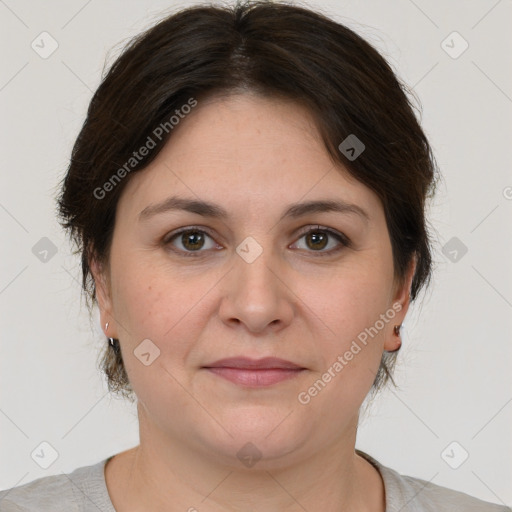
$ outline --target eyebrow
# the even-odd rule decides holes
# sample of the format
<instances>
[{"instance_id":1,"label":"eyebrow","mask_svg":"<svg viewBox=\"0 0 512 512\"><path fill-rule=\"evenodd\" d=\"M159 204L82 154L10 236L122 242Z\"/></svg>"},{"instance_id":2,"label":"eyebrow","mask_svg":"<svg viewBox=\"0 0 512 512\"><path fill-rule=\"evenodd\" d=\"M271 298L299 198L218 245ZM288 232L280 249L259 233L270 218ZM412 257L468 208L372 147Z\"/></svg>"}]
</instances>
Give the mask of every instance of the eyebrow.
<instances>
[{"instance_id":1,"label":"eyebrow","mask_svg":"<svg viewBox=\"0 0 512 512\"><path fill-rule=\"evenodd\" d=\"M228 212L221 206L210 202L179 197L172 196L159 203L148 206L141 211L139 215L139 221L144 221L156 215L170 211L181 210L200 215L206 217L225 220L229 218ZM334 212L345 214L354 214L359 216L367 223L370 219L369 214L362 208L355 204L348 203L342 200L329 200L316 200L292 204L285 210L280 219L281 221L287 218L298 218L305 215L313 213Z\"/></svg>"}]
</instances>

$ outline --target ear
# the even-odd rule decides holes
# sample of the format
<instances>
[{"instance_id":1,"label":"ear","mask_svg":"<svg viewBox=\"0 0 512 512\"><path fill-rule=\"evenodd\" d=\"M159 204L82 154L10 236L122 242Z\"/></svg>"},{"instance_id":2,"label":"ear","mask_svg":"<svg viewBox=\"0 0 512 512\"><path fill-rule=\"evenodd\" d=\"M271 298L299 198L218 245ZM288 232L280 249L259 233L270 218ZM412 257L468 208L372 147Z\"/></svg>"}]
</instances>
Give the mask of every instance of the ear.
<instances>
[{"instance_id":1,"label":"ear","mask_svg":"<svg viewBox=\"0 0 512 512\"><path fill-rule=\"evenodd\" d=\"M92 255L89 260L89 266L95 283L96 297L100 313L100 317L101 327L107 337L118 338L118 333L117 325L114 318L112 304L110 280L108 274L108 269L99 261L95 255ZM104 329L108 322L108 330Z\"/></svg>"},{"instance_id":2,"label":"ear","mask_svg":"<svg viewBox=\"0 0 512 512\"><path fill-rule=\"evenodd\" d=\"M397 347L397 337L394 333L394 325L402 325L410 304L410 291L417 264L416 256L414 256L409 265L408 271L402 284L395 290L392 302L392 308L396 313L392 320L388 324L385 337L384 350L389 351L394 351Z\"/></svg>"}]
</instances>

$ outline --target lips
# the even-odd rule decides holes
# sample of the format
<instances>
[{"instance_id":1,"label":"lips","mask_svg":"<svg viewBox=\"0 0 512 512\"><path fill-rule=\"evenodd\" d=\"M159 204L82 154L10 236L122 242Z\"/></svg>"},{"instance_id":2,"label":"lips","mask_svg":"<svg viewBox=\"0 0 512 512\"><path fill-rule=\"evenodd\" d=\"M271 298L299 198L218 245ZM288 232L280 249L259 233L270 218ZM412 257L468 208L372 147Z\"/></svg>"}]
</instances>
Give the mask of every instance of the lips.
<instances>
[{"instance_id":1,"label":"lips","mask_svg":"<svg viewBox=\"0 0 512 512\"><path fill-rule=\"evenodd\" d=\"M232 368L252 370L275 369L284 369L293 370L304 369L296 364L286 360L272 357L268 357L260 359L252 359L244 357L236 357L234 358L230 358L222 359L210 364L203 366L206 368Z\"/></svg>"},{"instance_id":2,"label":"lips","mask_svg":"<svg viewBox=\"0 0 512 512\"><path fill-rule=\"evenodd\" d=\"M246 387L258 387L269 386L293 378L302 373L305 368L286 360L270 357L257 360L243 357L222 359L203 367L211 373L233 383Z\"/></svg>"}]
</instances>

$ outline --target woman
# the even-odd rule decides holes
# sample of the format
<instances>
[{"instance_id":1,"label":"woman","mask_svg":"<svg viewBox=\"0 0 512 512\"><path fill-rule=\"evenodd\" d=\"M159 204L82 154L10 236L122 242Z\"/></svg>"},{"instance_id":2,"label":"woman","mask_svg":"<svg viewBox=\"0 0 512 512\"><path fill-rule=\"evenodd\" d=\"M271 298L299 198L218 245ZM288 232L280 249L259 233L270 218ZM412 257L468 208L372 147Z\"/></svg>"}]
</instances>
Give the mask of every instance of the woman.
<instances>
[{"instance_id":1,"label":"woman","mask_svg":"<svg viewBox=\"0 0 512 512\"><path fill-rule=\"evenodd\" d=\"M431 252L425 217L426 199L434 192L436 169L430 146L395 75L377 51L349 29L309 10L282 4L250 3L231 8L193 7L169 17L136 39L113 65L91 101L87 118L76 142L59 201L62 224L69 229L81 255L84 291L99 308L107 343L103 365L110 389L137 401L141 445L67 475L48 477L0 493L0 510L203 511L399 511L509 510L448 489L397 473L355 448L359 410L366 396L379 390L389 379L401 343L400 328L410 304L430 279Z\"/></svg>"}]
</instances>

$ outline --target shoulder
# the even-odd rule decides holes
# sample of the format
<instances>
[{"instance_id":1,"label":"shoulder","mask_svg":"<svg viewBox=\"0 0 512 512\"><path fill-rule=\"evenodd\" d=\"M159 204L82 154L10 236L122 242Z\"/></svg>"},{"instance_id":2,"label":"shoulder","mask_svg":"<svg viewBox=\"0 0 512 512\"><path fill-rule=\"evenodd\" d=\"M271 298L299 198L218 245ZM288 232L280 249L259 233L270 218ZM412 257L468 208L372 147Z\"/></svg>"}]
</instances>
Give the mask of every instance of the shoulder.
<instances>
[{"instance_id":1,"label":"shoulder","mask_svg":"<svg viewBox=\"0 0 512 512\"><path fill-rule=\"evenodd\" d=\"M357 450L357 453L365 458L377 468L381 475L384 482L386 497L386 512L474 512L512 512L512 508L480 500L465 493L446 488L421 479L402 475L390 468L384 466L367 454Z\"/></svg>"},{"instance_id":2,"label":"shoulder","mask_svg":"<svg viewBox=\"0 0 512 512\"><path fill-rule=\"evenodd\" d=\"M107 458L95 464L78 468L71 473L48 476L36 479L23 485L0 491L0 512L85 512L101 510L105 512L115 512L109 499L104 477L104 468Z\"/></svg>"},{"instance_id":3,"label":"shoulder","mask_svg":"<svg viewBox=\"0 0 512 512\"><path fill-rule=\"evenodd\" d=\"M416 511L435 512L447 511L454 512L511 512L511 509L503 505L499 505L481 500L462 492L457 491L431 483L421 479L400 475L389 468L387 474L388 480L394 481L394 495L391 496L394 501L401 504L396 508L390 508L390 512L394 510L399 510L403 505L408 504L408 508L404 510Z\"/></svg>"}]
</instances>

